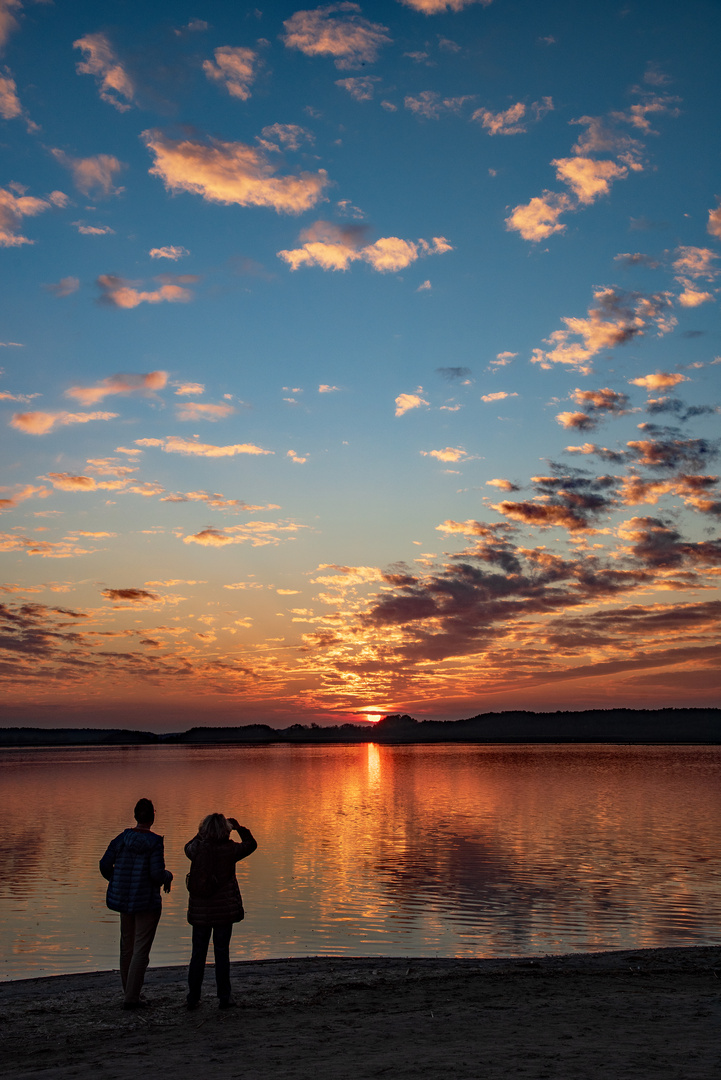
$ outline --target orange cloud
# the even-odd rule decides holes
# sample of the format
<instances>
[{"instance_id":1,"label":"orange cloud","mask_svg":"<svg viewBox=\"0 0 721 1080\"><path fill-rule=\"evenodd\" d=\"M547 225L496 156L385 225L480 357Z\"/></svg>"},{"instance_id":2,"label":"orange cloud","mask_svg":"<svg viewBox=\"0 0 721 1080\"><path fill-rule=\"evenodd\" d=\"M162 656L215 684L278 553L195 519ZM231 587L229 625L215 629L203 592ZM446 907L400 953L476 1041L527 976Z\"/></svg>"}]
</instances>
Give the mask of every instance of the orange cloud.
<instances>
[{"instance_id":1,"label":"orange cloud","mask_svg":"<svg viewBox=\"0 0 721 1080\"><path fill-rule=\"evenodd\" d=\"M145 447L158 447L167 453L178 453L191 456L198 456L211 458L235 456L240 454L257 455L272 455L274 451L266 450L252 444L237 444L222 446L206 444L176 436L161 439L139 439L135 441L138 446Z\"/></svg>"},{"instance_id":2,"label":"orange cloud","mask_svg":"<svg viewBox=\"0 0 721 1080\"><path fill-rule=\"evenodd\" d=\"M101 301L115 307L126 309L132 309L144 302L154 304L163 302L178 303L186 303L193 299L193 293L188 289L176 284L165 284L157 289L149 291L135 289L134 284L116 275L104 274L97 277L97 283L102 290Z\"/></svg>"},{"instance_id":3,"label":"orange cloud","mask_svg":"<svg viewBox=\"0 0 721 1080\"><path fill-rule=\"evenodd\" d=\"M498 504L493 504L492 508L507 517L529 525L542 528L561 527L573 532L591 531L585 517L568 506L529 501L517 502L504 501Z\"/></svg>"},{"instance_id":4,"label":"orange cloud","mask_svg":"<svg viewBox=\"0 0 721 1080\"><path fill-rule=\"evenodd\" d=\"M495 478L485 482L487 486L491 486L510 492L519 490L517 486L507 479L499 478Z\"/></svg>"},{"instance_id":5,"label":"orange cloud","mask_svg":"<svg viewBox=\"0 0 721 1080\"><path fill-rule=\"evenodd\" d=\"M67 473L48 473L47 478L56 490L68 492L90 492L98 490L105 490L116 491L123 490L129 482L127 479L119 479L111 481L97 481L92 477Z\"/></svg>"},{"instance_id":6,"label":"orange cloud","mask_svg":"<svg viewBox=\"0 0 721 1080\"><path fill-rule=\"evenodd\" d=\"M214 422L225 418L235 412L235 408L229 404L216 404L191 402L187 402L181 406L180 404L176 413L177 418L182 421L206 420Z\"/></svg>"},{"instance_id":7,"label":"orange cloud","mask_svg":"<svg viewBox=\"0 0 721 1080\"><path fill-rule=\"evenodd\" d=\"M152 396L156 391L165 387L168 379L168 373L160 370L144 374L122 373L108 377L92 387L72 387L65 391L65 396L76 399L86 406L94 404L108 396L117 394L124 395L135 394L145 396Z\"/></svg>"},{"instance_id":8,"label":"orange cloud","mask_svg":"<svg viewBox=\"0 0 721 1080\"><path fill-rule=\"evenodd\" d=\"M624 178L628 175L628 169L610 160L600 161L583 157L572 157L564 159L558 159L551 162L556 168L556 174L559 180L571 187L581 204L588 205L594 202L598 197L608 194L612 181Z\"/></svg>"},{"instance_id":9,"label":"orange cloud","mask_svg":"<svg viewBox=\"0 0 721 1080\"><path fill-rule=\"evenodd\" d=\"M3 0L0 4L0 49L5 46L11 33L15 31L19 25L18 20L12 15L13 10L22 10L22 0Z\"/></svg>"},{"instance_id":10,"label":"orange cloud","mask_svg":"<svg viewBox=\"0 0 721 1080\"><path fill-rule=\"evenodd\" d=\"M245 101L251 97L249 88L255 80L258 55L251 48L241 47L222 46L214 50L215 63L210 60L203 61L203 69L208 79L216 82L225 87L229 95Z\"/></svg>"},{"instance_id":11,"label":"orange cloud","mask_svg":"<svg viewBox=\"0 0 721 1080\"><path fill-rule=\"evenodd\" d=\"M404 393L397 396L395 400L396 407L395 412L396 417L400 417L409 411L424 406L428 406L429 402L421 397L422 387L419 387L418 392L411 394Z\"/></svg>"},{"instance_id":12,"label":"orange cloud","mask_svg":"<svg viewBox=\"0 0 721 1080\"><path fill-rule=\"evenodd\" d=\"M201 195L207 201L230 205L269 207L283 213L298 214L314 206L323 196L323 192L329 181L325 170L297 175L275 176L277 169L260 150L239 142L228 142L212 139L205 143L188 139L175 141L156 131L145 131L142 137L156 160L149 172L161 178L168 190L190 192Z\"/></svg>"},{"instance_id":13,"label":"orange cloud","mask_svg":"<svg viewBox=\"0 0 721 1080\"><path fill-rule=\"evenodd\" d=\"M119 414L107 412L75 413L61 412L37 412L15 413L10 422L12 427L30 434L41 435L47 433L57 426L64 426L98 420L108 420L117 418Z\"/></svg>"},{"instance_id":14,"label":"orange cloud","mask_svg":"<svg viewBox=\"0 0 721 1080\"><path fill-rule=\"evenodd\" d=\"M520 122L526 115L526 107L521 101L507 109L496 113L484 108L477 109L471 116L471 120L479 122L491 135L511 135L526 132L526 126Z\"/></svg>"},{"instance_id":15,"label":"orange cloud","mask_svg":"<svg viewBox=\"0 0 721 1080\"><path fill-rule=\"evenodd\" d=\"M630 384L642 387L649 391L665 388L675 387L682 382L688 381L688 377L679 373L669 373L658 371L658 372L634 379L628 381Z\"/></svg>"},{"instance_id":16,"label":"orange cloud","mask_svg":"<svg viewBox=\"0 0 721 1080\"><path fill-rule=\"evenodd\" d=\"M282 542L283 538L275 534L282 533L294 533L303 527L293 523L283 524L272 522L253 521L244 525L230 526L222 530L212 527L207 527L196 534L189 535L182 538L185 544L197 544L201 546L218 547L249 542L254 546L276 545Z\"/></svg>"},{"instance_id":17,"label":"orange cloud","mask_svg":"<svg viewBox=\"0 0 721 1080\"><path fill-rule=\"evenodd\" d=\"M293 271L303 266L317 266L325 270L346 270L353 261L364 261L380 272L396 272L405 268L419 258L454 250L444 237L434 237L430 243L422 239L415 242L393 237L384 237L369 245L360 246L363 231L358 227L342 227L329 222L319 221L301 233L301 240L305 241L300 248L278 251L277 255L289 264Z\"/></svg>"},{"instance_id":18,"label":"orange cloud","mask_svg":"<svg viewBox=\"0 0 721 1080\"><path fill-rule=\"evenodd\" d=\"M14 509L18 504L32 497L45 498L50 494L50 490L45 487L39 487L29 484L16 491L9 497L0 497L0 512L2 512ZM0 487L0 491L6 491L10 489L5 487Z\"/></svg>"},{"instance_id":19,"label":"orange cloud","mask_svg":"<svg viewBox=\"0 0 721 1080\"><path fill-rule=\"evenodd\" d=\"M55 542L38 540L6 533L0 535L0 551L23 551L29 556L36 556L50 558L70 558L93 553L91 549L85 549L79 546L73 541L66 540Z\"/></svg>"},{"instance_id":20,"label":"orange cloud","mask_svg":"<svg viewBox=\"0 0 721 1080\"><path fill-rule=\"evenodd\" d=\"M440 450L420 451L421 455L433 457L442 462L457 462L463 460L467 457L466 451L462 448L455 448L447 447Z\"/></svg>"},{"instance_id":21,"label":"orange cloud","mask_svg":"<svg viewBox=\"0 0 721 1080\"><path fill-rule=\"evenodd\" d=\"M707 230L709 234L721 239L721 201L716 209L709 210L709 219L707 225Z\"/></svg>"},{"instance_id":22,"label":"orange cloud","mask_svg":"<svg viewBox=\"0 0 721 1080\"><path fill-rule=\"evenodd\" d=\"M86 59L77 63L76 70L79 74L89 74L95 76L100 89L100 98L113 105L118 111L125 112L130 108L135 99L135 88L132 80L118 59L106 35L101 32L84 36L73 43L73 48L81 49Z\"/></svg>"},{"instance_id":23,"label":"orange cloud","mask_svg":"<svg viewBox=\"0 0 721 1080\"><path fill-rule=\"evenodd\" d=\"M509 393L507 392L495 392L480 396L483 402L489 403L505 399L506 398L519 396L516 392Z\"/></svg>"},{"instance_id":24,"label":"orange cloud","mask_svg":"<svg viewBox=\"0 0 721 1080\"><path fill-rule=\"evenodd\" d=\"M84 194L97 196L101 195L107 197L121 193L125 188L115 186L114 181L115 177L127 167L113 155L101 154L85 158L74 158L59 149L52 149L51 153L56 160L71 172L76 188Z\"/></svg>"},{"instance_id":25,"label":"orange cloud","mask_svg":"<svg viewBox=\"0 0 721 1080\"><path fill-rule=\"evenodd\" d=\"M561 214L573 209L574 205L568 195L545 191L542 196L532 198L528 204L516 206L509 217L504 220L508 231L518 231L524 239L537 242L565 229L566 224L558 224Z\"/></svg>"},{"instance_id":26,"label":"orange cloud","mask_svg":"<svg viewBox=\"0 0 721 1080\"><path fill-rule=\"evenodd\" d=\"M329 56L334 58L335 66L340 70L356 68L376 60L379 49L392 40L387 36L387 27L367 20L358 14L361 10L358 4L347 2L340 2L308 11L299 11L284 22L285 34L280 36L287 48L297 49L309 56Z\"/></svg>"},{"instance_id":27,"label":"orange cloud","mask_svg":"<svg viewBox=\"0 0 721 1080\"><path fill-rule=\"evenodd\" d=\"M583 412L571 412L568 411L557 414L556 419L559 424L566 429L573 428L580 430L589 430L594 428L597 424L596 419Z\"/></svg>"},{"instance_id":28,"label":"orange cloud","mask_svg":"<svg viewBox=\"0 0 721 1080\"><path fill-rule=\"evenodd\" d=\"M9 71L6 67L4 76L0 71L0 117L7 120L18 118L23 115L22 107L17 96L17 89L16 84Z\"/></svg>"},{"instance_id":29,"label":"orange cloud","mask_svg":"<svg viewBox=\"0 0 721 1080\"><path fill-rule=\"evenodd\" d=\"M532 361L547 369L557 363L569 364L584 373L590 372L588 361L603 350L615 347L645 333L649 325L655 324L659 336L669 332L676 324L675 318L667 313L670 306L669 293L645 295L635 293L625 294L611 287L595 290L594 296L598 306L588 308L588 318L562 317L567 329L554 331L545 342L553 348L546 351L538 348L533 350ZM573 341L574 336L582 341Z\"/></svg>"},{"instance_id":30,"label":"orange cloud","mask_svg":"<svg viewBox=\"0 0 721 1080\"><path fill-rule=\"evenodd\" d=\"M425 15L431 15L451 11L457 12L470 5L479 2L484 6L489 6L493 0L401 0L401 3Z\"/></svg>"},{"instance_id":31,"label":"orange cloud","mask_svg":"<svg viewBox=\"0 0 721 1080\"><path fill-rule=\"evenodd\" d=\"M713 301L714 297L711 292L699 290L688 285L679 295L678 299L681 306L688 308L694 308L704 303Z\"/></svg>"},{"instance_id":32,"label":"orange cloud","mask_svg":"<svg viewBox=\"0 0 721 1080\"><path fill-rule=\"evenodd\" d=\"M18 195L7 189L0 188L0 247L14 247L36 242L21 234L22 218L30 216L35 216L49 208L51 203L47 200L22 194Z\"/></svg>"}]
</instances>

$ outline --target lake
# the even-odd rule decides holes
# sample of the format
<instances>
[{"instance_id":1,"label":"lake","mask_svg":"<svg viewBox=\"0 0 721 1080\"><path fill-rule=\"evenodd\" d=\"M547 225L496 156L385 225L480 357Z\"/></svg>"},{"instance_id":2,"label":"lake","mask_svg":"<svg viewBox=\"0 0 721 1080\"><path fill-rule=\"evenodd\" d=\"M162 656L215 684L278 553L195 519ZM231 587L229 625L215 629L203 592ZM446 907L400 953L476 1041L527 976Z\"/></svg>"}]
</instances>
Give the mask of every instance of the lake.
<instances>
[{"instance_id":1,"label":"lake","mask_svg":"<svg viewBox=\"0 0 721 1080\"><path fill-rule=\"evenodd\" d=\"M105 885L97 865L110 839L132 823L132 808L140 796L154 800L157 830L165 836L166 865L176 874L153 948L151 965L186 963L190 952L183 846L205 814L216 810L235 817L256 835L259 850L238 866L247 919L235 929L230 957L248 959L312 955L511 956L641 947L721 943L721 747L547 745L539 746L362 746L161 746L0 751L0 920L0 978L12 979L117 967L118 917L104 905Z\"/></svg>"}]
</instances>

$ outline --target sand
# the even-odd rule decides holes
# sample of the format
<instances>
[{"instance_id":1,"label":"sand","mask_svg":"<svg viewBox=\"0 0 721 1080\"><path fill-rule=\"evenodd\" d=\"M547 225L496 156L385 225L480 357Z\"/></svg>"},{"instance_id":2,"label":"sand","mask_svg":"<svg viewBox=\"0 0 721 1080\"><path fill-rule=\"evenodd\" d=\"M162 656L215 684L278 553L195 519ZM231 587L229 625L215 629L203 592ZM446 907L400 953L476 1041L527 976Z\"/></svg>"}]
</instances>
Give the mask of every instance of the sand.
<instances>
[{"instance_id":1,"label":"sand","mask_svg":"<svg viewBox=\"0 0 721 1080\"><path fill-rule=\"evenodd\" d=\"M117 971L0 983L0 1050L4 1078L104 1078L118 1080L160 1075L205 1080L364 1080L375 1077L491 1080L512 1078L566 1080L646 1080L717 1080L721 1075L721 946L610 952L530 959L305 958L232 964L232 976L238 1009L218 1010L211 969L206 972L206 994L197 1012L185 1009L185 968L149 969L145 991L150 1007L138 1013L122 1011Z\"/></svg>"}]
</instances>

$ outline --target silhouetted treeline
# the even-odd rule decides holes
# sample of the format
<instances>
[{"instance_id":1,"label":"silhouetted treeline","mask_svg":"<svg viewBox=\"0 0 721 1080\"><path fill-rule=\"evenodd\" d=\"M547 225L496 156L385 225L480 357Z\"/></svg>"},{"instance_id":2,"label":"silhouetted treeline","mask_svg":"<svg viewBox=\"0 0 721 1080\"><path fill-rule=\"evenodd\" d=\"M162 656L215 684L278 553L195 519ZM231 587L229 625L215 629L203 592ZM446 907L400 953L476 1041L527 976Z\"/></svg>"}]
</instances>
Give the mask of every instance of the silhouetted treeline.
<instances>
[{"instance_id":1,"label":"silhouetted treeline","mask_svg":"<svg viewBox=\"0 0 721 1080\"><path fill-rule=\"evenodd\" d=\"M487 713L455 721L418 720L406 715L389 715L374 725L349 723L333 726L294 724L281 730L262 724L251 724L234 727L193 727L186 731L166 734L118 729L68 728L0 728L0 747L92 745L169 744L292 744L375 743L394 744L463 742L468 743L561 743L565 742L600 743L721 744L721 708L670 708L657 710L616 709L537 713L526 711Z\"/></svg>"}]
</instances>

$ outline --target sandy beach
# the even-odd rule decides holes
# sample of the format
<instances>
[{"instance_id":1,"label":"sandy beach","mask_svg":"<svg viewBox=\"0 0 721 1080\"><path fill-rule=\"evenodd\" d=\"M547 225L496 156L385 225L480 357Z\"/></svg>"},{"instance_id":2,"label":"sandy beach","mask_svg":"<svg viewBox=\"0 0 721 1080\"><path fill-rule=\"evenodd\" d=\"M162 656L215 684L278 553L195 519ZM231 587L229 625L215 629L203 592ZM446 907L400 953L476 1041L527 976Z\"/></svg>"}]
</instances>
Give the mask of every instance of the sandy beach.
<instances>
[{"instance_id":1,"label":"sandy beach","mask_svg":"<svg viewBox=\"0 0 721 1080\"><path fill-rule=\"evenodd\" d=\"M218 1010L212 968L207 970L204 1002L196 1012L185 1009L185 967L150 969L146 981L147 1010L123 1012L117 971L8 982L0 985L0 1044L5 1078L65 1077L127 1080L144 1073L251 1080L398 1077L494 1078L641 1080L704 1080L721 1075L721 947L696 947L595 953L525 959L314 958L234 963L232 975L238 1009Z\"/></svg>"}]
</instances>

